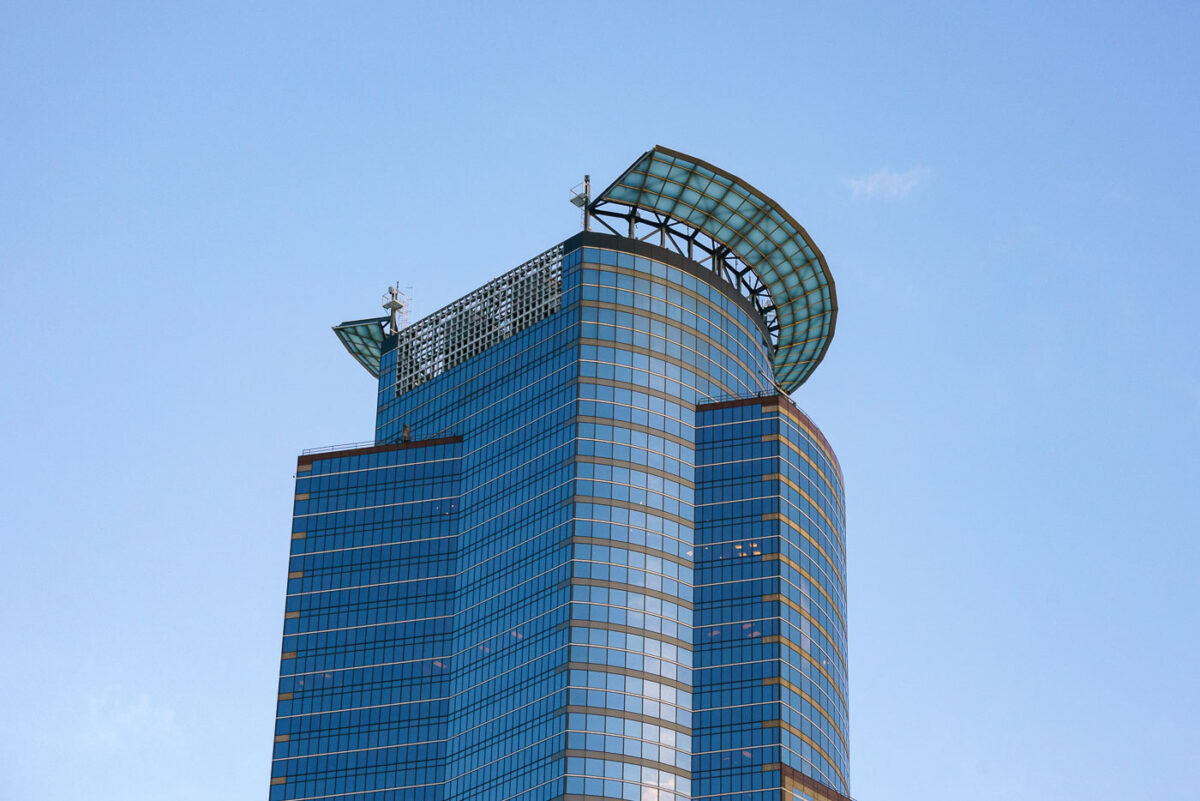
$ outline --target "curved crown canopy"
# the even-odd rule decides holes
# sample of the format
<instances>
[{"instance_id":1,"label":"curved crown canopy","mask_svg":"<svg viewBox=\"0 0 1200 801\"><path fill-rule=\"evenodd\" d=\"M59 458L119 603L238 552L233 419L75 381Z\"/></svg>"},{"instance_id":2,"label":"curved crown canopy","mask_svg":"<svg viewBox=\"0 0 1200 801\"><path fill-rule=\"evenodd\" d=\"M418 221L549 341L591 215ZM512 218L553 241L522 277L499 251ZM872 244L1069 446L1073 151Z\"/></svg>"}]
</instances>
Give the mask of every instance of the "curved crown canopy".
<instances>
[{"instance_id":1,"label":"curved crown canopy","mask_svg":"<svg viewBox=\"0 0 1200 801\"><path fill-rule=\"evenodd\" d=\"M835 285L823 256L800 224L774 201L738 177L694 157L658 146L645 153L591 204L593 214L630 218L631 236L637 208L680 223L707 236L718 246L710 250L715 265L756 304L774 338L773 368L776 381L788 394L805 382L823 358L834 333L837 309ZM631 207L626 216L603 209L609 202Z\"/></svg>"}]
</instances>

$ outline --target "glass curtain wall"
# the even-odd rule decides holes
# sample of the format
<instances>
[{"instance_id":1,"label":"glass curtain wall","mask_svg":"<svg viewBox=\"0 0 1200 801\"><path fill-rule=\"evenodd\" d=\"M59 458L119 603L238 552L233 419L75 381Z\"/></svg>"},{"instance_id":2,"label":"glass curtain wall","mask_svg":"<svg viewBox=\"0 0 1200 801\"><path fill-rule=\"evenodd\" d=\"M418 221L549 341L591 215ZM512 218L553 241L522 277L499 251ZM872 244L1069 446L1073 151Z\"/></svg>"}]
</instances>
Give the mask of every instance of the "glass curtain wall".
<instances>
[{"instance_id":1,"label":"glass curtain wall","mask_svg":"<svg viewBox=\"0 0 1200 801\"><path fill-rule=\"evenodd\" d=\"M397 394L397 335L382 344L375 448L301 458L290 571L271 801L326 798L401 801L601 799L671 801L758 791L764 799L812 778L845 792L844 550L840 474L819 433L775 393L767 333L750 305L729 286L675 253L622 237L582 232L561 245L561 303L552 314L412 389Z\"/></svg>"}]
</instances>

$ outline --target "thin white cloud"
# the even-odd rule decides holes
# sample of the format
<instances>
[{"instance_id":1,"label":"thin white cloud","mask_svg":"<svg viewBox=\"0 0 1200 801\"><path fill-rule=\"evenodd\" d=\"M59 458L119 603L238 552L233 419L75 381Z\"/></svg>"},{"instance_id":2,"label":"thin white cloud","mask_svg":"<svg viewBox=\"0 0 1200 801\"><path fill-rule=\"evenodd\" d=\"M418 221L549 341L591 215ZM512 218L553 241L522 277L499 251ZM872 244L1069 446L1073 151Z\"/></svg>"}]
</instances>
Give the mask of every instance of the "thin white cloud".
<instances>
[{"instance_id":1,"label":"thin white cloud","mask_svg":"<svg viewBox=\"0 0 1200 801\"><path fill-rule=\"evenodd\" d=\"M147 693L132 693L121 687L114 685L85 699L88 716L87 734L94 745L113 746L131 738L151 737L161 735L172 728L174 721L174 712L171 708L153 703Z\"/></svg>"},{"instance_id":2,"label":"thin white cloud","mask_svg":"<svg viewBox=\"0 0 1200 801\"><path fill-rule=\"evenodd\" d=\"M924 166L917 166L903 172L898 172L886 167L860 178L850 178L845 182L855 197L876 198L890 200L896 200L904 198L926 181L932 172Z\"/></svg>"}]
</instances>

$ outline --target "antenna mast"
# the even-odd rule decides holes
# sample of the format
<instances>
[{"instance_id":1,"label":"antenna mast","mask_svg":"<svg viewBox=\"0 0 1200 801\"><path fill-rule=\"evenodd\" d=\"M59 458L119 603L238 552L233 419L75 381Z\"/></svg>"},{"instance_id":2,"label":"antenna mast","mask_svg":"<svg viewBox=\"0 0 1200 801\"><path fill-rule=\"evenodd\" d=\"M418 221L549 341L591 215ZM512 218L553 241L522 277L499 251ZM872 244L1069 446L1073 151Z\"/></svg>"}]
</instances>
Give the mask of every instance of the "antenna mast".
<instances>
[{"instance_id":1,"label":"antenna mast","mask_svg":"<svg viewBox=\"0 0 1200 801\"><path fill-rule=\"evenodd\" d=\"M389 312L388 334L395 334L409 325L410 296L401 291L398 283L388 288L388 293L384 295L383 308Z\"/></svg>"}]
</instances>

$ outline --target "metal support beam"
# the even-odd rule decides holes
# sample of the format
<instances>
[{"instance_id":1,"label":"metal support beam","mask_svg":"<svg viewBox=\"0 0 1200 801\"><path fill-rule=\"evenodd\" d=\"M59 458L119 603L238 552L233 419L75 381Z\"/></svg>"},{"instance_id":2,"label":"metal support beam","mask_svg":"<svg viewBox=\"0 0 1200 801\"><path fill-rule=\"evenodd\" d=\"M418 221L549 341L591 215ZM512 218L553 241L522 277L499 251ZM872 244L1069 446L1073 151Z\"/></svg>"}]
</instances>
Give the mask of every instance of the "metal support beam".
<instances>
[{"instance_id":1,"label":"metal support beam","mask_svg":"<svg viewBox=\"0 0 1200 801\"><path fill-rule=\"evenodd\" d=\"M771 336L773 346L779 339L778 316L769 292L751 267L743 263L734 252L702 231L660 213L608 200L597 200L590 205L590 217L597 220L612 233L622 235L606 218L625 220L626 237L649 242L656 233L659 246L667 247L710 270L732 285L745 297L750 300L763 319Z\"/></svg>"}]
</instances>

